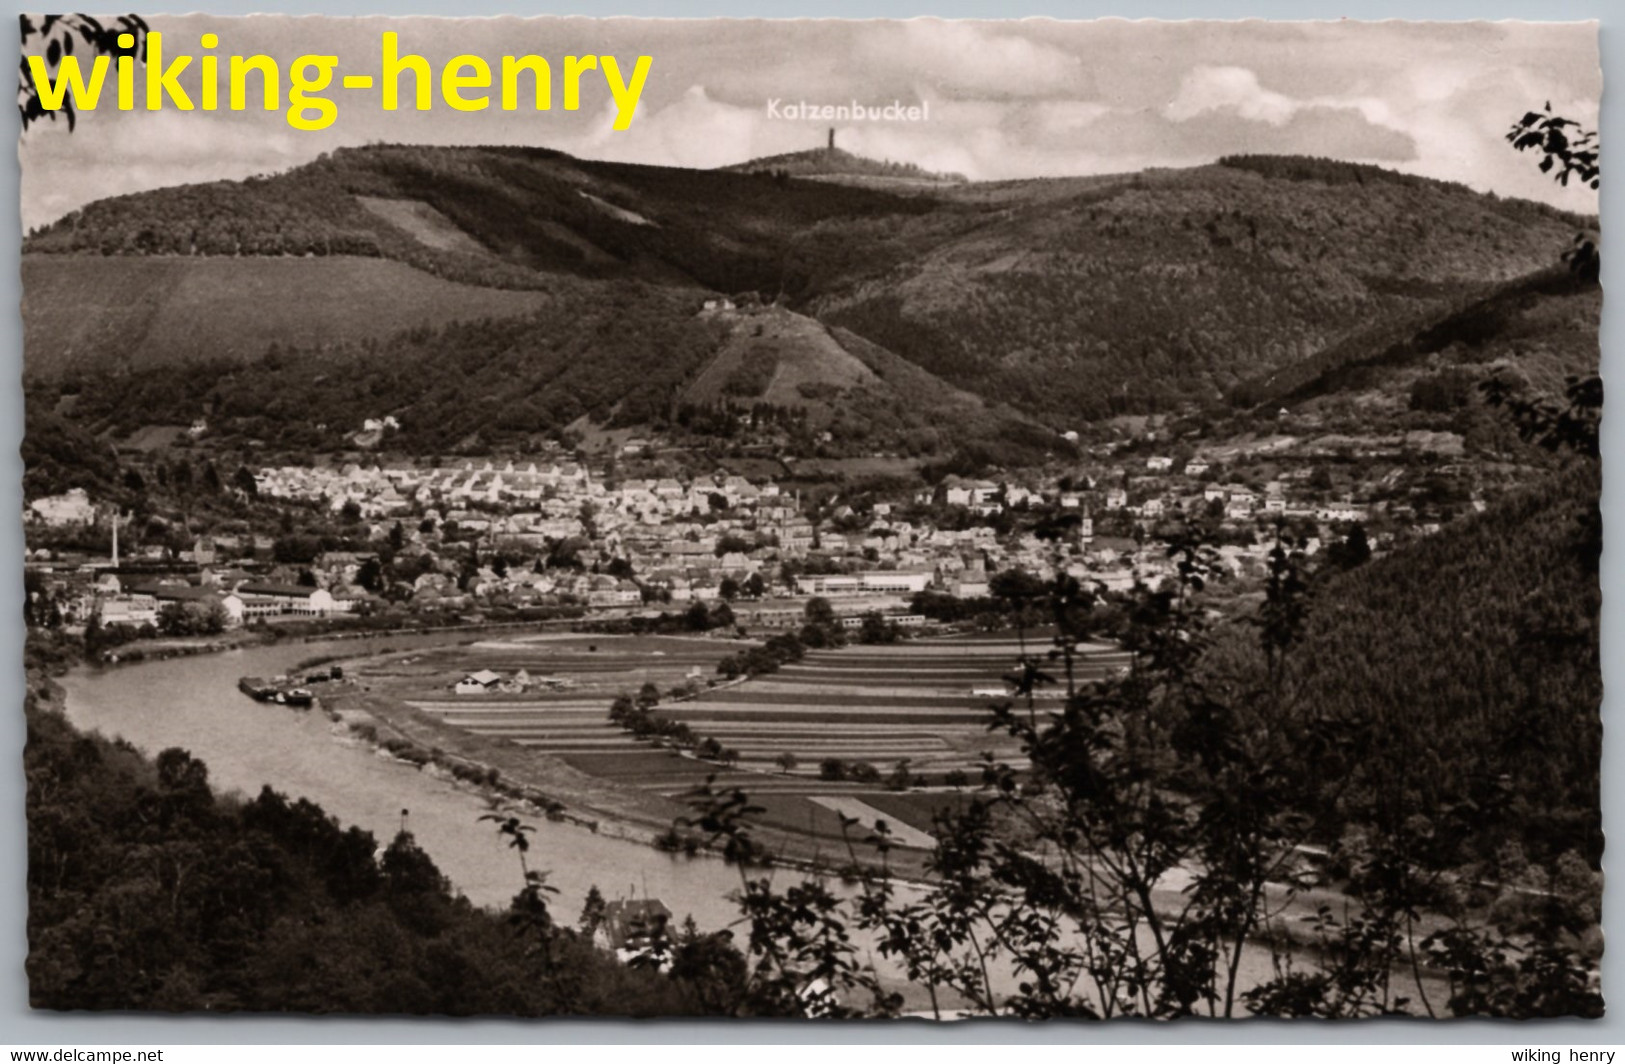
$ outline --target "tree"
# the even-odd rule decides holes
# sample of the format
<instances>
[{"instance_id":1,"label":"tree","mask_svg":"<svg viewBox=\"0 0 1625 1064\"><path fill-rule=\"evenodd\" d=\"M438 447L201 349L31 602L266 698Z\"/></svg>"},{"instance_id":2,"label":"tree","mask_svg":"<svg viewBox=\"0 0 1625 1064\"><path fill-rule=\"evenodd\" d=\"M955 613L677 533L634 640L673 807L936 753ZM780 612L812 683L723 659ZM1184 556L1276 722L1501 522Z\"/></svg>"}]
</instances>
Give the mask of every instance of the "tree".
<instances>
[{"instance_id":1,"label":"tree","mask_svg":"<svg viewBox=\"0 0 1625 1064\"><path fill-rule=\"evenodd\" d=\"M725 601L719 601L713 606L708 615L707 624L709 628L724 628L733 627L736 622L736 616L730 605Z\"/></svg>"},{"instance_id":2,"label":"tree","mask_svg":"<svg viewBox=\"0 0 1625 1064\"><path fill-rule=\"evenodd\" d=\"M366 590L375 594L382 591L385 584L382 564L377 557L367 558L358 568L354 583Z\"/></svg>"},{"instance_id":3,"label":"tree","mask_svg":"<svg viewBox=\"0 0 1625 1064\"><path fill-rule=\"evenodd\" d=\"M828 599L818 596L814 596L808 600L804 607L804 617L807 624L823 628L828 628L836 625L838 621L834 610Z\"/></svg>"},{"instance_id":4,"label":"tree","mask_svg":"<svg viewBox=\"0 0 1625 1064\"><path fill-rule=\"evenodd\" d=\"M257 480L252 471L245 465L240 465L233 476L233 486L249 498L258 498L258 487Z\"/></svg>"},{"instance_id":5,"label":"tree","mask_svg":"<svg viewBox=\"0 0 1625 1064\"><path fill-rule=\"evenodd\" d=\"M145 64L148 26L144 19L134 14L119 16L109 24L85 14L44 15L37 24L29 15L19 15L23 59L19 78L18 104L23 130L43 118L56 119L59 110L47 110L41 97L41 88L35 81L27 56L41 56L54 85L60 78L64 60L83 58L82 72L88 82L91 64L97 55L113 56L130 55ZM66 117L69 132L75 129L76 115L72 95L63 96L60 112ZM126 33L133 37L133 47L120 47L119 36ZM89 51L75 57L76 39Z\"/></svg>"},{"instance_id":6,"label":"tree","mask_svg":"<svg viewBox=\"0 0 1625 1064\"><path fill-rule=\"evenodd\" d=\"M1020 608L1040 598L1044 594L1045 590L1042 580L1023 570L1018 568L1003 570L993 575L989 580L989 593L996 599L1014 608Z\"/></svg>"},{"instance_id":7,"label":"tree","mask_svg":"<svg viewBox=\"0 0 1625 1064\"><path fill-rule=\"evenodd\" d=\"M719 537L714 549L716 556L720 557L729 553L744 553L751 550L751 544L742 537L732 532Z\"/></svg>"},{"instance_id":8,"label":"tree","mask_svg":"<svg viewBox=\"0 0 1625 1064\"><path fill-rule=\"evenodd\" d=\"M602 925L606 917L607 909L605 900L596 885L591 885L588 891L578 923L581 932L591 938Z\"/></svg>"},{"instance_id":9,"label":"tree","mask_svg":"<svg viewBox=\"0 0 1625 1064\"><path fill-rule=\"evenodd\" d=\"M173 637L217 634L224 630L227 616L224 607L218 600L211 599L198 602L167 602L158 611L158 629L161 634Z\"/></svg>"},{"instance_id":10,"label":"tree","mask_svg":"<svg viewBox=\"0 0 1625 1064\"><path fill-rule=\"evenodd\" d=\"M690 605L684 615L686 625L690 631L703 631L708 630L711 624L711 613L703 601L696 599Z\"/></svg>"},{"instance_id":11,"label":"tree","mask_svg":"<svg viewBox=\"0 0 1625 1064\"><path fill-rule=\"evenodd\" d=\"M1596 130L1586 130L1577 122L1555 114L1548 100L1541 112L1530 111L1512 125L1505 138L1519 151L1533 150L1540 156L1539 169L1567 188L1571 177L1594 190L1600 188L1600 140ZM1596 283L1600 277L1600 252L1596 235L1586 232L1576 233L1569 250L1562 255L1572 271L1585 282Z\"/></svg>"},{"instance_id":12,"label":"tree","mask_svg":"<svg viewBox=\"0 0 1625 1064\"><path fill-rule=\"evenodd\" d=\"M690 916L685 923L672 956L669 976L675 982L691 988L697 997L702 1014L710 1016L735 1015L749 992L749 968L745 959L732 944L732 933L727 931L702 935Z\"/></svg>"},{"instance_id":13,"label":"tree","mask_svg":"<svg viewBox=\"0 0 1625 1064\"><path fill-rule=\"evenodd\" d=\"M809 599L804 608L805 622L800 631L799 638L806 646L818 649L841 647L846 641L845 630L828 599L818 596Z\"/></svg>"},{"instance_id":14,"label":"tree","mask_svg":"<svg viewBox=\"0 0 1625 1064\"><path fill-rule=\"evenodd\" d=\"M307 565L313 562L322 550L321 541L316 536L294 534L280 537L273 542L273 558L278 564L295 565Z\"/></svg>"},{"instance_id":15,"label":"tree","mask_svg":"<svg viewBox=\"0 0 1625 1064\"><path fill-rule=\"evenodd\" d=\"M790 751L784 751L775 758L775 763L780 769L782 773L788 774L794 770L798 764L798 759L794 753Z\"/></svg>"},{"instance_id":16,"label":"tree","mask_svg":"<svg viewBox=\"0 0 1625 1064\"><path fill-rule=\"evenodd\" d=\"M82 638L86 655L91 661L99 661L104 644L105 631L102 623L100 609L98 608L92 611L85 625Z\"/></svg>"},{"instance_id":17,"label":"tree","mask_svg":"<svg viewBox=\"0 0 1625 1064\"><path fill-rule=\"evenodd\" d=\"M1541 112L1530 111L1512 125L1505 138L1519 151L1534 150L1540 157L1539 168L1566 188L1572 176L1592 189L1600 188L1600 144L1596 131L1584 129L1575 121L1556 115L1548 101Z\"/></svg>"},{"instance_id":18,"label":"tree","mask_svg":"<svg viewBox=\"0 0 1625 1064\"><path fill-rule=\"evenodd\" d=\"M897 626L889 622L877 611L871 611L865 614L859 632L859 642L868 645L895 643L899 634Z\"/></svg>"},{"instance_id":19,"label":"tree","mask_svg":"<svg viewBox=\"0 0 1625 1064\"><path fill-rule=\"evenodd\" d=\"M881 781L881 775L879 771L873 764L866 762L854 762L846 767L846 776L854 781L864 783L876 783Z\"/></svg>"},{"instance_id":20,"label":"tree","mask_svg":"<svg viewBox=\"0 0 1625 1064\"><path fill-rule=\"evenodd\" d=\"M1342 569L1352 569L1364 564L1370 560L1372 552L1364 525L1356 521L1350 528L1347 535L1327 548L1327 560L1329 564Z\"/></svg>"},{"instance_id":21,"label":"tree","mask_svg":"<svg viewBox=\"0 0 1625 1064\"><path fill-rule=\"evenodd\" d=\"M1295 861L1306 839L1325 838L1348 777L1345 758L1364 758L1384 741L1384 721L1330 717L1301 702L1304 661L1295 660L1309 608L1300 545L1281 534L1269 555L1262 605L1239 623L1218 627L1199 595L1219 570L1216 550L1192 536L1169 548L1175 576L1155 589L1140 584L1110 608L1131 666L1122 674L1083 680L1077 649L1098 629L1101 598L1066 574L1047 582L1041 602L1055 635L1048 650L1024 656L1009 680L1013 697L992 709L993 727L1015 738L1030 769L992 761L984 770L984 788L939 816L923 891L901 894L886 862L890 831L879 821L868 836L879 863L861 862L851 834L858 901L819 910L821 922L870 930L885 955L936 1001L948 994L976 1013L1030 1017L1237 1015L1368 1016L1404 1009L1497 1015L1595 1015L1600 1007L1587 963L1568 946L1520 960L1512 941L1440 895L1439 837L1457 830L1447 818L1423 816L1398 793L1378 832L1335 844L1333 857L1351 867L1342 907L1321 906L1302 917L1312 943L1306 950L1278 931L1311 879ZM785 891L747 880L753 955L779 965L805 940L807 883ZM738 790L696 798L700 816L729 854L752 854L747 798ZM845 954L821 957L832 982L869 986L874 974ZM1452 973L1448 1003L1407 978L1426 965ZM826 760L821 778L873 779L874 768ZM1271 952L1275 975L1242 980L1248 952ZM1417 913L1442 908L1447 929L1420 934ZM1038 692L1058 684L1060 701L1038 713ZM1170 895L1166 883L1175 871L1187 884ZM1237 654L1244 635L1254 653Z\"/></svg>"}]
</instances>

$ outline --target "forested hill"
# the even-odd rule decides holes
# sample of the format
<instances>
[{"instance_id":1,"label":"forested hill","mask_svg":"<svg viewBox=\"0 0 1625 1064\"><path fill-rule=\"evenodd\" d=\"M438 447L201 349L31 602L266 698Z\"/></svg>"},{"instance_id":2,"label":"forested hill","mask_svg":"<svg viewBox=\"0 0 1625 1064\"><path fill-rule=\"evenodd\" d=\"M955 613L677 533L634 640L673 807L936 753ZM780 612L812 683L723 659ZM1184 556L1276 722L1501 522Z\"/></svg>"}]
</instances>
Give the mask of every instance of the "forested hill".
<instances>
[{"instance_id":1,"label":"forested hill","mask_svg":"<svg viewBox=\"0 0 1625 1064\"><path fill-rule=\"evenodd\" d=\"M776 177L797 177L878 187L906 188L923 185L964 183L966 179L962 174L931 172L913 164L876 160L851 153L839 148L821 148L764 157L721 168L725 171L743 173L766 173Z\"/></svg>"},{"instance_id":2,"label":"forested hill","mask_svg":"<svg viewBox=\"0 0 1625 1064\"><path fill-rule=\"evenodd\" d=\"M703 171L583 161L542 149L378 146L343 150L279 176L154 191L91 204L27 239L29 373L53 373L63 334L78 336L75 355L123 360L156 328L198 310L187 298L204 264L277 261L287 266L248 277L254 334L305 335L321 290L344 290L349 281L311 281L331 261L365 293L347 331L384 339L403 316L413 325L525 314L528 304L491 293L550 292L568 278L728 292L755 291L873 343L988 401L1009 402L1061 428L1092 417L1219 399L1236 383L1313 356L1380 320L1410 320L1552 263L1582 220L1540 206L1369 167L1315 160L1248 157L1192 169L1076 179L870 187L763 172ZM53 312L63 299L36 300L47 266L73 277L85 259L92 252L103 265L69 322ZM394 259L422 276L424 290L404 310L376 292L391 287L352 264ZM171 327L169 347L184 355L217 355ZM151 290L155 255L169 263L161 291ZM163 308L131 325L133 308Z\"/></svg>"},{"instance_id":3,"label":"forested hill","mask_svg":"<svg viewBox=\"0 0 1625 1064\"><path fill-rule=\"evenodd\" d=\"M1593 374L1598 367L1600 291L1595 281L1582 277L1561 262L1497 285L1482 286L1454 302L1430 305L1410 315L1381 320L1310 357L1244 380L1230 391L1231 402L1241 406L1274 405L1361 384L1373 376L1362 371L1413 363L1425 356L1452 349L1465 358L1484 364L1497 352L1516 364L1521 375L1555 387L1567 376Z\"/></svg>"},{"instance_id":4,"label":"forested hill","mask_svg":"<svg viewBox=\"0 0 1625 1064\"><path fill-rule=\"evenodd\" d=\"M1393 826L1391 810L1421 811L1440 847L1465 846L1469 852L1451 854L1452 862L1502 859L1507 845L1540 862L1572 851L1594 865L1600 856L1601 681L1599 648L1601 520L1598 464L1577 459L1568 468L1435 535L1337 577L1316 593L1302 645L1295 653L1301 675L1300 703L1342 721L1367 740L1331 756L1347 760L1325 766L1324 779L1343 781L1327 799L1333 819Z\"/></svg>"},{"instance_id":5,"label":"forested hill","mask_svg":"<svg viewBox=\"0 0 1625 1064\"><path fill-rule=\"evenodd\" d=\"M157 190L96 202L29 236L24 253L92 252L109 255L380 257L394 259L449 279L491 287L547 288L552 274L640 278L731 291L761 288L779 276L784 245L804 228L832 218L850 223L931 210L930 202L815 182L777 183L769 176L588 162L546 149L375 146L343 149L281 175Z\"/></svg>"},{"instance_id":6,"label":"forested hill","mask_svg":"<svg viewBox=\"0 0 1625 1064\"><path fill-rule=\"evenodd\" d=\"M1033 181L984 191L973 185L947 195L956 201L976 200L1003 212L983 227L947 231L919 254L875 277L843 279L808 296L817 311L960 386L1063 421L1222 400L1241 381L1296 364L1386 321L1425 321L1498 284L1553 265L1582 221L1524 202L1500 200L1455 186L1366 167L1288 160L1235 160L1192 170L1147 172L1061 194L1067 181Z\"/></svg>"},{"instance_id":7,"label":"forested hill","mask_svg":"<svg viewBox=\"0 0 1625 1064\"><path fill-rule=\"evenodd\" d=\"M156 358L151 365L98 375L75 367L63 382L32 382L28 392L30 412L50 410L58 388L71 388L72 421L79 429L124 436L149 423L156 409L173 421L204 417L216 434L303 451L341 450L366 417L397 419L390 447L430 455L528 446L541 436L555 436L584 418L606 427L651 426L676 431L700 417L725 434L741 412L757 410L784 423L796 449L811 450L826 430L867 446L932 456L979 444L1011 464L1040 460L1067 445L1052 433L1010 410L961 392L882 349L783 308L751 305L708 310L695 290L643 283L564 279L526 314L410 329L386 339L276 344L254 358L220 351L212 357ZM44 458L69 444L32 420L44 435L32 448Z\"/></svg>"}]
</instances>

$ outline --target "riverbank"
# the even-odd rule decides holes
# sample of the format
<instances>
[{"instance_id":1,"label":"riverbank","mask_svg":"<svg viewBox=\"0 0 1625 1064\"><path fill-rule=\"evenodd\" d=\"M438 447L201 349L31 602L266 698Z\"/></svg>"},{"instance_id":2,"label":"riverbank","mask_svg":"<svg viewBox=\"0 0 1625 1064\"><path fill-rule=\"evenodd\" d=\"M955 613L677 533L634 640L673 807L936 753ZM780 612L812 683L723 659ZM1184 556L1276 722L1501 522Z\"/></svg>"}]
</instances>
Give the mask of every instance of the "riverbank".
<instances>
[{"instance_id":1,"label":"riverbank","mask_svg":"<svg viewBox=\"0 0 1625 1064\"><path fill-rule=\"evenodd\" d=\"M341 727L341 738L364 744L376 753L470 789L488 804L505 803L515 812L573 826L662 853L677 861L694 859L694 854L674 854L657 844L678 819L694 812L687 804L606 781L576 769L553 757L501 739L479 735L350 682L319 689L317 708ZM331 652L304 656L279 670L296 673L321 665L340 664L350 676L366 664L400 652L474 640L485 632L539 629L537 622L488 622L430 628L275 636L242 630L232 639L174 640L136 648L124 647L95 664L59 644L57 657L47 666L36 660L30 669L30 687L40 686L33 676L92 675L224 654L280 653L303 647L331 644ZM829 842L765 827L758 832L777 866L831 874L851 862L828 860ZM905 874L923 872L923 854L893 862ZM349 645L366 639L380 645L354 652ZM285 706L262 705L263 712L299 713ZM63 698L62 685L50 683L55 700ZM566 628L575 621L558 621L551 627ZM702 846L703 859L716 857ZM230 696L237 697L235 676Z\"/></svg>"},{"instance_id":2,"label":"riverbank","mask_svg":"<svg viewBox=\"0 0 1625 1064\"><path fill-rule=\"evenodd\" d=\"M420 766L433 766L496 797L533 804L540 815L650 846L658 832L666 829L685 809L655 796L613 787L546 755L536 754L518 745L458 728L397 700L348 684L331 686L319 694L319 707L354 735L383 752Z\"/></svg>"},{"instance_id":3,"label":"riverbank","mask_svg":"<svg viewBox=\"0 0 1625 1064\"><path fill-rule=\"evenodd\" d=\"M150 755L168 746L184 746L210 765L212 784L251 796L266 784L294 797L309 797L341 820L386 839L406 826L453 881L476 904L502 906L513 896L512 855L480 817L491 812L536 817L535 860L561 889L556 911L568 921L590 886L610 897L659 897L680 917L692 913L703 929L737 926L741 915L730 897L740 887L740 872L714 856L661 853L654 842L686 809L678 802L610 784L506 740L483 738L386 699L369 703L363 690L328 693L335 716L257 703L235 691L235 678L245 672L287 672L317 652L342 661L401 652L400 639L381 639L354 659L343 654L352 647L261 646L214 658L150 663L140 669L75 668L60 685L51 677L38 680L78 727L128 739ZM848 861L831 862L831 844L787 839L774 856L788 872L815 867L837 879ZM1326 893L1303 896L1274 922L1275 930L1310 945L1301 920L1322 900L1340 910L1349 900ZM418 764L357 733L350 721L389 725L377 736L411 743L432 757ZM890 855L895 878L917 882L923 875L924 852L899 850ZM1249 982L1268 979L1273 961L1263 941L1249 948ZM1156 898L1157 906L1170 912L1188 900L1173 884ZM1439 1001L1444 989L1429 975L1429 998ZM567 816L548 817L551 802L563 802Z\"/></svg>"},{"instance_id":4,"label":"riverbank","mask_svg":"<svg viewBox=\"0 0 1625 1064\"><path fill-rule=\"evenodd\" d=\"M367 658L342 659L347 682L323 692L322 705L354 734L394 757L447 773L496 800L518 801L550 816L603 834L669 853L675 849L716 856L717 850L672 826L695 812L684 802L578 770L557 757L503 738L473 731L391 695L365 689L356 678L391 655L386 653ZM929 850L894 845L885 855L857 840L849 849L841 839L756 823L750 830L773 866L831 876L854 884L863 872L884 868L896 881L922 888L928 884ZM1300 950L1323 947L1311 918L1324 907L1345 912L1352 900L1332 889L1303 890L1291 896L1286 886L1266 887L1274 917L1261 935ZM1164 917L1177 918L1190 902L1184 890L1192 878L1188 870L1176 870L1152 893L1155 906ZM1420 937L1446 926L1442 918L1424 917L1416 924ZM733 773L727 783L751 794L751 784ZM865 839L873 825L855 825L853 840ZM686 850L677 839L701 843L693 850ZM773 778L763 776L762 785L770 788ZM749 684L743 677L729 685Z\"/></svg>"},{"instance_id":5,"label":"riverbank","mask_svg":"<svg viewBox=\"0 0 1625 1064\"><path fill-rule=\"evenodd\" d=\"M641 844L668 850L672 822L690 812L679 802L640 790L623 780L608 780L572 769L555 756L542 754L504 738L483 735L447 721L446 714L420 711L406 700L374 692L343 694L345 715L411 746L435 762L476 781L489 771L505 782L515 779L542 788L548 797L576 810L590 810L595 829ZM860 842L852 855L837 840L753 824L752 834L781 868L825 874L855 887L859 873L878 869L883 861L895 883L913 889L925 889L930 851L897 846L884 856ZM1252 935L1255 979L1272 968L1275 947L1306 961L1336 944L1327 939L1326 925L1315 917L1322 912L1345 914L1358 908L1353 899L1332 888L1295 891L1281 884L1264 889L1270 919ZM1152 894L1152 906L1165 919L1178 920L1190 905L1191 870L1176 868ZM1437 1004L1449 995L1439 972L1414 970L1408 959L1395 967L1395 984L1411 987L1411 1000ZM1422 914L1410 929L1417 942L1452 923L1442 915ZM752 784L735 773L727 781L750 794ZM366 675L365 662L358 669L347 665L346 676ZM867 824L853 828L856 839L868 834ZM777 777L761 777L766 792Z\"/></svg>"},{"instance_id":6,"label":"riverbank","mask_svg":"<svg viewBox=\"0 0 1625 1064\"><path fill-rule=\"evenodd\" d=\"M660 852L672 852L663 842L677 821L695 812L687 803L597 777L574 768L559 759L503 739L474 733L396 699L348 685L326 689L319 695L319 706L352 734L385 753L417 765L434 768L479 789L492 799L528 804L539 815L585 827L595 833L632 842ZM849 872L851 857L832 862L829 856L832 839L801 835L768 826L756 826L752 831L775 866L827 874ZM893 873L903 878L923 878L926 854L919 851L893 850L889 863ZM698 853L715 856L713 849L700 845Z\"/></svg>"},{"instance_id":7,"label":"riverbank","mask_svg":"<svg viewBox=\"0 0 1625 1064\"><path fill-rule=\"evenodd\" d=\"M236 629L212 638L159 638L120 644L103 652L100 664L110 667L205 654L221 653L253 647L352 641L383 638L435 636L445 634L513 630L544 631L551 627L569 630L583 623L580 617L543 620L480 621L447 625L379 627L320 627L324 622L295 622L286 626L270 625Z\"/></svg>"}]
</instances>

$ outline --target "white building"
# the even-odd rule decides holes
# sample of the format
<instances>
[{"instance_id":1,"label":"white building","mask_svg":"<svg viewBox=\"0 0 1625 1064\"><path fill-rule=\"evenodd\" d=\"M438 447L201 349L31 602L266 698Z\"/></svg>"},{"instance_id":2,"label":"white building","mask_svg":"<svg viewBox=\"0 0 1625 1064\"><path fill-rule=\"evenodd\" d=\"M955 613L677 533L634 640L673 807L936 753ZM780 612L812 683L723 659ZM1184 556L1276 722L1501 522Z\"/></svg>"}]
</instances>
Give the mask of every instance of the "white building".
<instances>
[{"instance_id":1,"label":"white building","mask_svg":"<svg viewBox=\"0 0 1625 1064\"><path fill-rule=\"evenodd\" d=\"M84 488L74 488L62 494L35 499L30 505L29 513L32 518L53 527L92 524L95 518L95 508Z\"/></svg>"}]
</instances>

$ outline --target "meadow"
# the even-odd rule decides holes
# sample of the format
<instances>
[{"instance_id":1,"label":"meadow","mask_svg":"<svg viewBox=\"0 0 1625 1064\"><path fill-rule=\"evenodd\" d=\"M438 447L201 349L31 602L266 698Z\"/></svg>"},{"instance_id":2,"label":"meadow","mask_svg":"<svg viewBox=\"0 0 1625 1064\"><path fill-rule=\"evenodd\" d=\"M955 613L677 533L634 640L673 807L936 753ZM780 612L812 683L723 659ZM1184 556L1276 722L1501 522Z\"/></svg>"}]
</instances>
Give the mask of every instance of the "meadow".
<instances>
[{"instance_id":1,"label":"meadow","mask_svg":"<svg viewBox=\"0 0 1625 1064\"><path fill-rule=\"evenodd\" d=\"M150 256L28 255L22 261L27 374L32 378L106 373L112 351L124 365L139 368L203 361L243 363L262 358L271 347L332 345L379 340L413 328L436 327L452 321L523 316L543 306L549 298L543 293L482 288L437 277L387 259L337 255L318 258Z\"/></svg>"}]
</instances>

